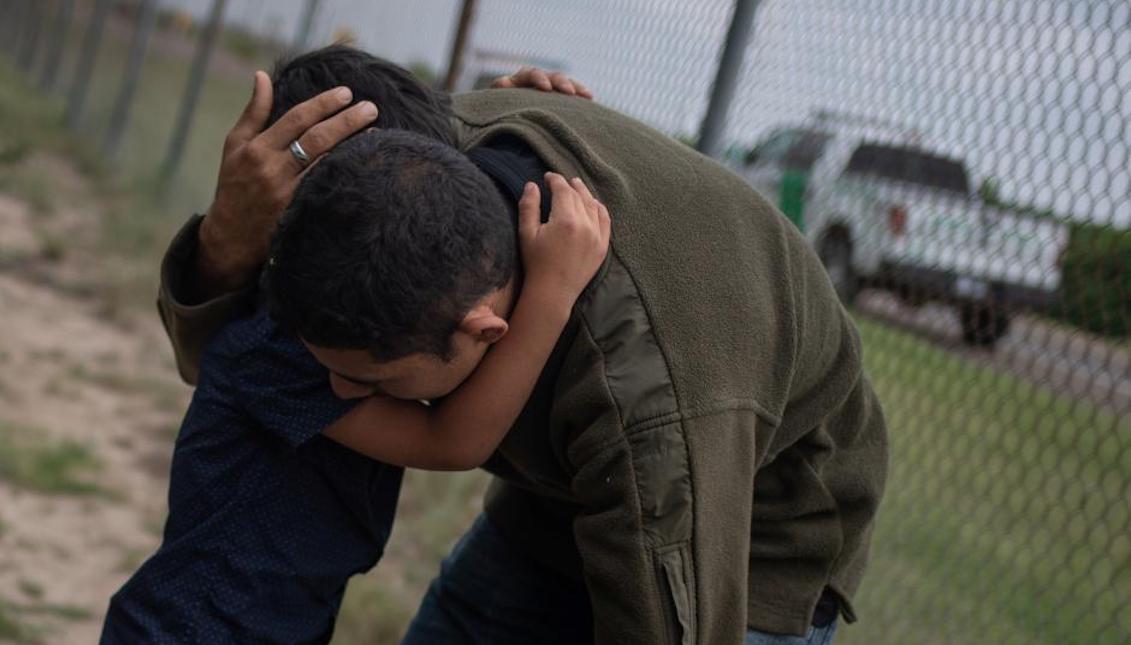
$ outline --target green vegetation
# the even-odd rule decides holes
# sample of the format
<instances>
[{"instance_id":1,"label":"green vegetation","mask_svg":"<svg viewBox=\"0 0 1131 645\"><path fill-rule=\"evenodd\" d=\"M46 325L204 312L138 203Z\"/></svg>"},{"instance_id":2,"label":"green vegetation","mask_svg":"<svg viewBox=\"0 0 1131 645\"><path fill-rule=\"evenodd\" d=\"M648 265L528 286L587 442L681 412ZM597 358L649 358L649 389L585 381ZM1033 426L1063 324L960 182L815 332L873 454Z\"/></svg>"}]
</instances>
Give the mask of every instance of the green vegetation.
<instances>
[{"instance_id":1,"label":"green vegetation","mask_svg":"<svg viewBox=\"0 0 1131 645\"><path fill-rule=\"evenodd\" d=\"M1003 199L999 192L999 181L991 178L984 181L979 190L979 195L987 204L1033 218L1061 221L1069 227L1069 240L1064 255L1062 269L1061 302L1049 314L1080 329L1111 337L1131 337L1131 230L1079 221L1054 211Z\"/></svg>"},{"instance_id":2,"label":"green vegetation","mask_svg":"<svg viewBox=\"0 0 1131 645\"><path fill-rule=\"evenodd\" d=\"M42 430L0 423L0 479L16 487L49 494L106 495L107 491L91 481L91 476L101 469L101 463L87 446L69 441L55 442L49 441Z\"/></svg>"},{"instance_id":3,"label":"green vegetation","mask_svg":"<svg viewBox=\"0 0 1131 645\"><path fill-rule=\"evenodd\" d=\"M402 638L404 629L412 618L419 601L423 596L424 590L413 587L407 590L394 575L389 575L390 566L386 559L374 571L364 576L356 577L350 581L332 641L333 645L360 645L366 643L396 643Z\"/></svg>"},{"instance_id":4,"label":"green vegetation","mask_svg":"<svg viewBox=\"0 0 1131 645\"><path fill-rule=\"evenodd\" d=\"M71 605L53 604L39 604L22 607L19 610L29 615L41 615L58 618L70 621L79 621L88 619L92 616L91 612L83 608Z\"/></svg>"},{"instance_id":5,"label":"green vegetation","mask_svg":"<svg viewBox=\"0 0 1131 645\"><path fill-rule=\"evenodd\" d=\"M0 60L0 190L25 200L33 215L44 216L52 214L56 210L57 188L51 178L44 176L42 169L28 162L36 151L50 151L75 159L82 159L87 153L80 144L70 141L59 128L48 122L44 115L58 112L52 102L42 98L29 90L10 67L6 60Z\"/></svg>"},{"instance_id":6,"label":"green vegetation","mask_svg":"<svg viewBox=\"0 0 1131 645\"><path fill-rule=\"evenodd\" d=\"M39 246L39 254L42 259L53 263L62 261L66 255L67 251L67 246L63 237L59 235L41 231L37 235Z\"/></svg>"},{"instance_id":7,"label":"green vegetation","mask_svg":"<svg viewBox=\"0 0 1131 645\"><path fill-rule=\"evenodd\" d=\"M478 514L488 478L484 472L444 473L409 470L406 474L394 530L386 555L371 573L351 579L333 638L334 645L359 645L371 643L397 642L417 608L430 581L439 570L439 563Z\"/></svg>"},{"instance_id":8,"label":"green vegetation","mask_svg":"<svg viewBox=\"0 0 1131 645\"><path fill-rule=\"evenodd\" d=\"M408 69L418 78L423 82L434 87L438 87L443 81L438 72L426 62L422 61L416 61L408 64Z\"/></svg>"},{"instance_id":9,"label":"green vegetation","mask_svg":"<svg viewBox=\"0 0 1131 645\"><path fill-rule=\"evenodd\" d=\"M74 381L89 383L114 392L140 394L151 400L161 409L169 410L182 408L185 396L183 388L174 383L139 377L118 371L92 369L80 364L76 364L69 367L68 374Z\"/></svg>"},{"instance_id":10,"label":"green vegetation","mask_svg":"<svg viewBox=\"0 0 1131 645\"><path fill-rule=\"evenodd\" d=\"M1131 521L1125 501L1131 482L1131 420L976 365L906 334L863 319L860 323L869 373L884 405L892 440L891 473L873 549L873 562L857 605L864 621L843 631L845 643L892 642L893 634L915 635L924 642L1125 643L1129 632L1114 622L1131 590L1131 571L1125 565L1131 555Z\"/></svg>"},{"instance_id":11,"label":"green vegetation","mask_svg":"<svg viewBox=\"0 0 1131 645\"><path fill-rule=\"evenodd\" d=\"M0 599L0 642L22 644L38 643L35 630L23 623L17 620L16 616L18 609Z\"/></svg>"},{"instance_id":12,"label":"green vegetation","mask_svg":"<svg viewBox=\"0 0 1131 645\"><path fill-rule=\"evenodd\" d=\"M42 598L44 592L41 586L31 581L25 580L19 580L18 587L23 594L29 598L36 599Z\"/></svg>"},{"instance_id":13,"label":"green vegetation","mask_svg":"<svg viewBox=\"0 0 1131 645\"><path fill-rule=\"evenodd\" d=\"M229 26L223 33L222 38L223 46L244 62L252 64L261 61L266 57L274 58L282 54L285 48L282 43L272 42L239 27Z\"/></svg>"},{"instance_id":14,"label":"green vegetation","mask_svg":"<svg viewBox=\"0 0 1131 645\"><path fill-rule=\"evenodd\" d=\"M1070 239L1064 258L1062 291L1063 301L1057 315L1073 325L1098 334L1123 337L1131 335L1131 230L1118 230L1113 227L1075 223L1070 228Z\"/></svg>"},{"instance_id":15,"label":"green vegetation","mask_svg":"<svg viewBox=\"0 0 1131 645\"><path fill-rule=\"evenodd\" d=\"M23 619L45 617L74 621L85 620L91 618L91 613L84 609L70 605L42 604L21 605L6 602L0 598L0 642L21 645L36 645L50 641L44 637L49 633L49 628L42 625L36 620L34 625L20 620L17 616Z\"/></svg>"}]
</instances>

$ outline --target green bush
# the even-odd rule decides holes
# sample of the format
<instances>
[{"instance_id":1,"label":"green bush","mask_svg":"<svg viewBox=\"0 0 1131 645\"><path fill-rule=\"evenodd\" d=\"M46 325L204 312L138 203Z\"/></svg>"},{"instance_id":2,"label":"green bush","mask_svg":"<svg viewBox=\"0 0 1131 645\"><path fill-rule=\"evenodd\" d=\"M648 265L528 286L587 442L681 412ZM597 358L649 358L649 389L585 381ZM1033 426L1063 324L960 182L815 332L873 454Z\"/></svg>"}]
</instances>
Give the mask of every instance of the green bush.
<instances>
[{"instance_id":1,"label":"green bush","mask_svg":"<svg viewBox=\"0 0 1131 645\"><path fill-rule=\"evenodd\" d=\"M1119 230L1109 226L1073 223L1070 228L1070 239L1064 255L1061 305L1058 315L1071 324L1098 334L1125 337L1131 334L1131 230Z\"/></svg>"}]
</instances>

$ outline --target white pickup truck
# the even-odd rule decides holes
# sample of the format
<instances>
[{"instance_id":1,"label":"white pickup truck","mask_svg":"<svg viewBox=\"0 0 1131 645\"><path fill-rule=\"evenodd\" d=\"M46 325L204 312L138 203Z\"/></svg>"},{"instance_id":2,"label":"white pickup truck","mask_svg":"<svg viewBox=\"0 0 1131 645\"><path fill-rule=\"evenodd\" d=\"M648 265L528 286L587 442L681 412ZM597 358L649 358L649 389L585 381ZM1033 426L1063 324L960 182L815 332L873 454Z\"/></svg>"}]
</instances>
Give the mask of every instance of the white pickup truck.
<instances>
[{"instance_id":1,"label":"white pickup truck","mask_svg":"<svg viewBox=\"0 0 1131 645\"><path fill-rule=\"evenodd\" d=\"M850 305L861 285L890 289L913 306L933 299L958 305L965 342L989 347L1008 331L1010 315L1016 310L1045 308L1057 299L1061 280L1060 262L1069 234L1062 223L989 206L972 192L964 163L920 148L911 136L895 141L839 132L819 120L814 125L774 130L739 162L741 173L803 231L815 246L842 300Z\"/></svg>"}]
</instances>

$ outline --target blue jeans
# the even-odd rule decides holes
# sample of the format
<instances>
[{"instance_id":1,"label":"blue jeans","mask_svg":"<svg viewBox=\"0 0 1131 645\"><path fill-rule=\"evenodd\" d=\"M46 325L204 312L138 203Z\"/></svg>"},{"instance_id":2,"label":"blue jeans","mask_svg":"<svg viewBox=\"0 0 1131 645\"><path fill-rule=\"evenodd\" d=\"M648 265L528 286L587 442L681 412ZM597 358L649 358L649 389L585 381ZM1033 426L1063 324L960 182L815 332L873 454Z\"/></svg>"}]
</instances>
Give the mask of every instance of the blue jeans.
<instances>
[{"instance_id":1,"label":"blue jeans","mask_svg":"<svg viewBox=\"0 0 1131 645\"><path fill-rule=\"evenodd\" d=\"M442 563L440 575L433 580L401 645L584 645L593 641L592 613L583 581L564 576L536 560L505 537L481 514ZM824 628L813 628L807 637L782 636L748 632L744 645L825 645L830 643L836 622Z\"/></svg>"},{"instance_id":2,"label":"blue jeans","mask_svg":"<svg viewBox=\"0 0 1131 645\"><path fill-rule=\"evenodd\" d=\"M536 560L506 538L481 514L442 564L440 575L432 582L401 645L444 645L448 644L489 645L525 645L534 643L552 645L572 645L592 642L592 616L587 592L582 580L566 577Z\"/></svg>"},{"instance_id":3,"label":"blue jeans","mask_svg":"<svg viewBox=\"0 0 1131 645\"><path fill-rule=\"evenodd\" d=\"M824 627L811 627L806 636L788 636L763 633L752 630L748 632L743 645L828 645L832 644L838 621L834 620Z\"/></svg>"}]
</instances>

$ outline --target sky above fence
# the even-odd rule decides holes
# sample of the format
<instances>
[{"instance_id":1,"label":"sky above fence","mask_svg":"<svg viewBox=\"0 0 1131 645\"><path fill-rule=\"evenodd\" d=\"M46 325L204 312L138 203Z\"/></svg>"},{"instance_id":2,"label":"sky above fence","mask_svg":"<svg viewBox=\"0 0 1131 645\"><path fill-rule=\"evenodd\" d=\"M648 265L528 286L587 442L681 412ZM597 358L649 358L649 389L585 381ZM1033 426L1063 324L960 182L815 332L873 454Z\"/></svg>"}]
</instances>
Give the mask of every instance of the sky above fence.
<instances>
[{"instance_id":1,"label":"sky above fence","mask_svg":"<svg viewBox=\"0 0 1131 645\"><path fill-rule=\"evenodd\" d=\"M926 145L966 160L976 178L994 177L1005 197L1077 218L1131 226L1131 64L1131 3L1105 0L1006 0L991 3L968 0L765 0L761 5L726 135L727 140L749 146L773 126L800 121L815 108L840 108L901 122L923 133ZM694 134L706 109L706 101L733 4L732 0L567 0L480 0L471 46L559 62L594 89L601 100L673 134ZM401 62L423 61L435 68L443 68L458 10L458 0L415 0L411 2L325 0L314 30L314 42L326 42L338 28L350 28L364 48ZM230 3L228 21L291 39L305 0L238 0ZM177 6L203 16L210 0L165 0L164 6Z\"/></svg>"}]
</instances>

